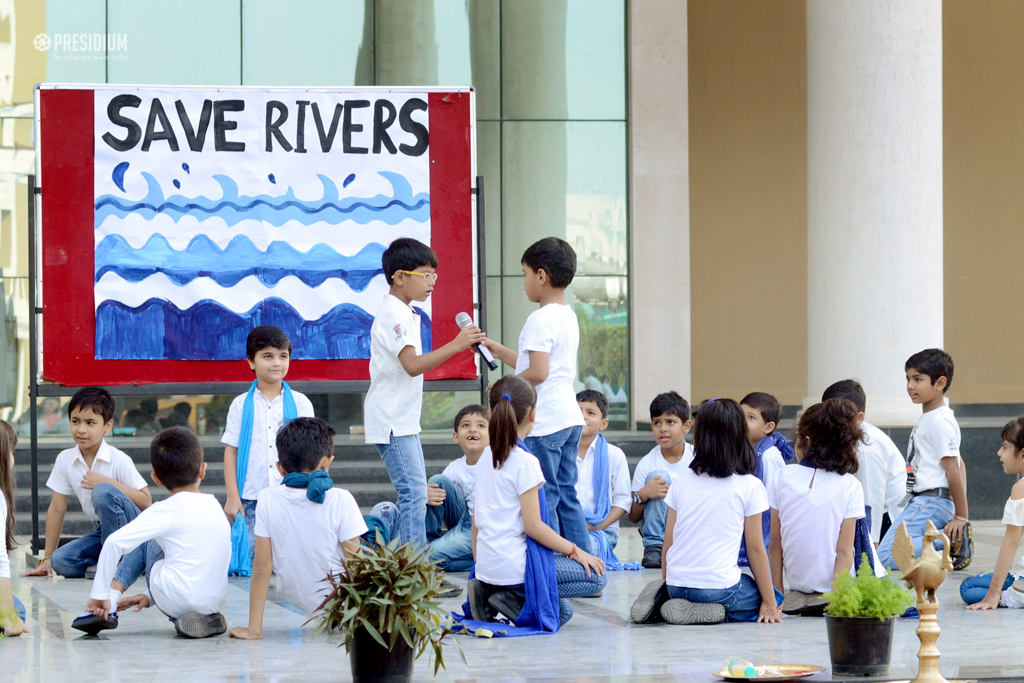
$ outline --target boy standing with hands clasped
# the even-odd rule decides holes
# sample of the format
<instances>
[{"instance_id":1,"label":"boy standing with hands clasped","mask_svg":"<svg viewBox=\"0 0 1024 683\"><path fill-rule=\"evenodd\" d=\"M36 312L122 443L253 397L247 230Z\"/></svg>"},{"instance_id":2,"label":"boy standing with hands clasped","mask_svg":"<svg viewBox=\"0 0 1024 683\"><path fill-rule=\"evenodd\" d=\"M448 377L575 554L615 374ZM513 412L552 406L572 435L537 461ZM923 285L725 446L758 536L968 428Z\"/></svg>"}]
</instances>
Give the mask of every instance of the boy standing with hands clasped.
<instances>
[{"instance_id":1,"label":"boy standing with hands clasped","mask_svg":"<svg viewBox=\"0 0 1024 683\"><path fill-rule=\"evenodd\" d=\"M429 246L410 238L400 238L392 242L382 256L383 272L390 287L371 325L370 371L371 383L364 402L365 442L376 445L398 494L397 503L401 516L400 537L403 543L414 542L418 547L426 544L426 526L427 482L424 458L419 437L424 373L435 368L456 354L484 340L484 334L474 325L467 325L452 341L439 348L423 354L420 316L412 308L412 302L424 302L430 296L437 280L438 257Z\"/></svg>"},{"instance_id":2,"label":"boy standing with hands clasped","mask_svg":"<svg viewBox=\"0 0 1024 683\"><path fill-rule=\"evenodd\" d=\"M527 448L539 461L546 483L545 490L550 526L564 538L580 548L590 548L589 536L582 508L576 494L578 445L585 422L575 397L574 381L577 373L577 355L579 343L579 324L572 307L566 302L565 289L572 283L576 270L576 254L568 243L554 236L537 241L525 251L521 260L526 294L529 300L541 306L528 317L519 337L517 352L489 339L483 342L500 361L515 368L516 375L534 385L537 393L537 419L532 431L525 441Z\"/></svg>"}]
</instances>

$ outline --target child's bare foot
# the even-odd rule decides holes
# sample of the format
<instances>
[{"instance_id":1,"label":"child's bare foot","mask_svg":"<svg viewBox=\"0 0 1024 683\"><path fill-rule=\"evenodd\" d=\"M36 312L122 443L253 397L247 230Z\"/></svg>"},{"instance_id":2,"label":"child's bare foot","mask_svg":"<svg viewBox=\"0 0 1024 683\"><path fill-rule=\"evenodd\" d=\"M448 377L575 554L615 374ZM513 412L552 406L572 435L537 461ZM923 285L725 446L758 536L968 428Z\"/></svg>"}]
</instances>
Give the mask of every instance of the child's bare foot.
<instances>
[{"instance_id":1,"label":"child's bare foot","mask_svg":"<svg viewBox=\"0 0 1024 683\"><path fill-rule=\"evenodd\" d=\"M125 597L118 601L117 608L118 612L124 611L131 607L137 612L152 605L148 596L144 594L137 594L137 595Z\"/></svg>"}]
</instances>

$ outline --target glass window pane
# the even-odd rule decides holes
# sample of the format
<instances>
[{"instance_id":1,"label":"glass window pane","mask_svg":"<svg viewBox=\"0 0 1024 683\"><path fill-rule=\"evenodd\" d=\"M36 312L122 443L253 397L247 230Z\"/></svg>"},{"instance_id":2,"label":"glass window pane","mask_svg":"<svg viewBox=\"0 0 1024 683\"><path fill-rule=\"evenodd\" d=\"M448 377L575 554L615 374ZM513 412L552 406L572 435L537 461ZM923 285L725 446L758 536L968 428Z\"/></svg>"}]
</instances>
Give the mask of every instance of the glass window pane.
<instances>
[{"instance_id":1,"label":"glass window pane","mask_svg":"<svg viewBox=\"0 0 1024 683\"><path fill-rule=\"evenodd\" d=\"M295 0L289 4L289 17L299 20L301 25L286 31L281 30L281 4L275 0L243 0L242 78L245 85L290 86L340 86L371 85L373 81L373 13L364 0Z\"/></svg>"},{"instance_id":2,"label":"glass window pane","mask_svg":"<svg viewBox=\"0 0 1024 683\"><path fill-rule=\"evenodd\" d=\"M500 104L501 100L500 83L500 0L468 0L472 67L472 84L476 90L476 108L478 120L496 120L500 118ZM444 76L446 71L442 68L439 73ZM466 0L455 0L461 2Z\"/></svg>"},{"instance_id":3,"label":"glass window pane","mask_svg":"<svg viewBox=\"0 0 1024 683\"><path fill-rule=\"evenodd\" d=\"M501 277L502 287L502 335L500 339L501 343L510 349L518 350L518 338L528 316L537 308L537 304L530 302L527 298L523 289L523 277ZM503 366L500 371L502 375L514 373L515 367Z\"/></svg>"},{"instance_id":4,"label":"glass window pane","mask_svg":"<svg viewBox=\"0 0 1024 683\"><path fill-rule=\"evenodd\" d=\"M503 327L502 322L502 278L498 277L486 277L487 293L487 319L484 331L490 338L501 341L502 337L502 331Z\"/></svg>"},{"instance_id":5,"label":"glass window pane","mask_svg":"<svg viewBox=\"0 0 1024 683\"><path fill-rule=\"evenodd\" d=\"M46 81L53 83L102 83L106 81L105 51L78 52L71 49L73 45L64 40L64 35L102 35L106 33L106 11L105 0L46 0L46 31L52 41L46 56ZM134 46L129 42L126 47L130 48ZM120 51L113 50L112 55Z\"/></svg>"},{"instance_id":6,"label":"glass window pane","mask_svg":"<svg viewBox=\"0 0 1024 683\"><path fill-rule=\"evenodd\" d=\"M485 178L485 226L486 272L489 276L501 275L501 250L502 246L501 213L501 141L500 136L501 124L497 122L484 122L478 121L476 125L477 147L477 173Z\"/></svg>"},{"instance_id":7,"label":"glass window pane","mask_svg":"<svg viewBox=\"0 0 1024 683\"><path fill-rule=\"evenodd\" d=\"M625 120L625 3L621 0L518 0L502 4L502 106L505 119L584 119Z\"/></svg>"},{"instance_id":8,"label":"glass window pane","mask_svg":"<svg viewBox=\"0 0 1024 683\"><path fill-rule=\"evenodd\" d=\"M602 277L577 277L571 287L575 311L580 325L580 344L578 356L578 389L587 388L601 391L609 400L609 420L611 429L630 429L628 389L629 383L629 367L627 281L625 277L611 275Z\"/></svg>"}]
</instances>

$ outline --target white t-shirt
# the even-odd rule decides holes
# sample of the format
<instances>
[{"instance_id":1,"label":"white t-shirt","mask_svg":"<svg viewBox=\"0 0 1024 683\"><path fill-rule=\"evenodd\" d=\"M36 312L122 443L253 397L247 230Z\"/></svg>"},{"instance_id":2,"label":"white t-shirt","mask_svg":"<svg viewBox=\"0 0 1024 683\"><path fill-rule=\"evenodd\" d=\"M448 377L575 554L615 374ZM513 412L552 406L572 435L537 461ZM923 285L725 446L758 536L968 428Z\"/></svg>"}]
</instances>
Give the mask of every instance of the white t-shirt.
<instances>
[{"instance_id":1,"label":"white t-shirt","mask_svg":"<svg viewBox=\"0 0 1024 683\"><path fill-rule=\"evenodd\" d=\"M960 456L961 431L952 411L948 406L941 406L936 409L922 414L911 433L908 448L908 466L913 468L917 480L913 491L918 492L938 488L948 488L949 484L945 471L940 462L943 458Z\"/></svg>"},{"instance_id":2,"label":"white t-shirt","mask_svg":"<svg viewBox=\"0 0 1024 683\"><path fill-rule=\"evenodd\" d=\"M155 540L164 552L164 559L157 562L151 570L148 579L150 592L159 608L170 617L177 618L190 611L206 614L222 612L226 606L227 577L232 549L229 524L221 505L213 495L182 491L150 506L129 523L109 536L103 546L98 562L90 597L99 600L110 599L110 584L121 557L146 541Z\"/></svg>"},{"instance_id":3,"label":"white t-shirt","mask_svg":"<svg viewBox=\"0 0 1024 683\"><path fill-rule=\"evenodd\" d=\"M858 470L855 476L862 485L864 496L864 503L871 508L871 529L872 541L880 542L882 517L887 510L895 520L895 512L906 491L906 463L902 455L891 439L881 430L865 421L861 425L867 440L858 444Z\"/></svg>"},{"instance_id":4,"label":"white t-shirt","mask_svg":"<svg viewBox=\"0 0 1024 683\"><path fill-rule=\"evenodd\" d=\"M1005 525L1024 526L1024 499L1013 500L1012 498L1006 502L1001 523ZM1015 577L1021 578L1024 577L1024 536L1018 544L1009 573Z\"/></svg>"},{"instance_id":5,"label":"white t-shirt","mask_svg":"<svg viewBox=\"0 0 1024 683\"><path fill-rule=\"evenodd\" d=\"M328 574L336 574L342 571L344 558L342 543L359 536L368 530L355 499L347 490L336 488L326 491L324 503L319 504L307 499L305 488L293 488L282 485L268 488L260 492L256 512L255 532L258 537L269 538L272 545L273 569L277 576L277 591L306 614L312 613L319 606L330 589L325 580Z\"/></svg>"},{"instance_id":6,"label":"white t-shirt","mask_svg":"<svg viewBox=\"0 0 1024 683\"><path fill-rule=\"evenodd\" d=\"M546 380L536 386L537 396L537 418L530 436L544 436L575 426L585 424L575 397L574 382L576 376L579 339L579 327L577 318L570 305L548 304L530 314L520 334L518 344L518 356L515 371L518 375L530 367L530 351L549 353L549 372Z\"/></svg>"},{"instance_id":7,"label":"white t-shirt","mask_svg":"<svg viewBox=\"0 0 1024 683\"><path fill-rule=\"evenodd\" d=\"M628 512L631 506L630 482L627 459L622 450L616 446L608 444L607 449L611 506L619 508ZM585 512L592 513L597 509L593 481L595 439L589 447L583 460L577 457L578 479L576 485L576 490L581 507ZM620 532L620 525L618 520L605 528L617 537Z\"/></svg>"},{"instance_id":8,"label":"white t-shirt","mask_svg":"<svg viewBox=\"0 0 1024 683\"><path fill-rule=\"evenodd\" d=\"M675 463L669 463L662 454L661 447L656 446L638 462L632 480L632 491L639 491L646 483L650 473L659 470L666 470L671 477L673 482L685 472L690 471L689 467L693 460L695 455L693 447L690 443L685 443L682 459Z\"/></svg>"},{"instance_id":9,"label":"white t-shirt","mask_svg":"<svg viewBox=\"0 0 1024 683\"><path fill-rule=\"evenodd\" d=\"M480 580L495 585L506 586L524 583L527 545L520 498L521 494L545 482L538 458L518 447L512 450L501 469L494 469L491 450L489 446L484 451L476 467L476 493L472 509L474 524L477 528L475 576Z\"/></svg>"},{"instance_id":10,"label":"white t-shirt","mask_svg":"<svg viewBox=\"0 0 1024 683\"><path fill-rule=\"evenodd\" d=\"M258 389L254 393L254 408L252 433L245 481L239 492L241 499L256 500L260 491L270 486L278 486L283 479L276 466L279 459L276 444L277 435L284 423L284 406L283 391L270 402ZM238 448L240 442L242 417L246 394L241 394L234 399L229 409L221 443ZM311 403L305 395L292 391L298 417L314 417L314 411Z\"/></svg>"},{"instance_id":11,"label":"white t-shirt","mask_svg":"<svg viewBox=\"0 0 1024 683\"><path fill-rule=\"evenodd\" d=\"M423 387L423 375L410 376L397 357L405 347L411 346L417 356L422 354L420 316L409 306L389 293L384 299L371 326L371 355L369 367L371 383L364 402L365 442L369 444L388 444L392 433L397 437L419 434Z\"/></svg>"},{"instance_id":12,"label":"white t-shirt","mask_svg":"<svg viewBox=\"0 0 1024 683\"><path fill-rule=\"evenodd\" d=\"M785 461L779 449L775 446L772 446L761 454L763 478L763 483L768 490L776 478L786 467Z\"/></svg>"},{"instance_id":13,"label":"white t-shirt","mask_svg":"<svg viewBox=\"0 0 1024 683\"><path fill-rule=\"evenodd\" d=\"M472 509L472 502L474 495L476 475L476 465L469 465L466 456L463 456L449 463L442 473L445 477L450 479L461 491L466 504L469 509Z\"/></svg>"},{"instance_id":14,"label":"white t-shirt","mask_svg":"<svg viewBox=\"0 0 1024 683\"><path fill-rule=\"evenodd\" d=\"M6 497L0 492L0 579L6 578L10 579L10 570L9 557L6 545L6 531L8 507L6 501Z\"/></svg>"},{"instance_id":15,"label":"white t-shirt","mask_svg":"<svg viewBox=\"0 0 1024 683\"><path fill-rule=\"evenodd\" d=\"M77 446L63 451L58 455L46 484L52 491L66 496L75 495L79 500L83 511L94 523L99 521L92 503L92 489L83 489L81 485L82 479L90 469L82 456L80 448ZM103 439L93 461L92 470L100 474L111 478L131 488L139 490L147 487L147 483L139 473L130 457L120 450L109 445Z\"/></svg>"},{"instance_id":16,"label":"white t-shirt","mask_svg":"<svg viewBox=\"0 0 1024 683\"><path fill-rule=\"evenodd\" d=\"M698 475L688 468L672 483L666 498L667 505L676 512L676 522L673 528L673 542L666 553L666 579L668 584L679 587L718 589L731 587L740 581L741 572L737 562L746 517L760 514L769 508L764 485L755 476L735 474L725 478L715 478L705 474Z\"/></svg>"},{"instance_id":17,"label":"white t-shirt","mask_svg":"<svg viewBox=\"0 0 1024 683\"><path fill-rule=\"evenodd\" d=\"M802 466L792 466L785 469L768 490L768 500L771 507L779 512L784 568L789 589L809 593L830 591L832 583L841 524L847 519L858 519L864 516L864 498L860 482L851 474L841 474Z\"/></svg>"}]
</instances>

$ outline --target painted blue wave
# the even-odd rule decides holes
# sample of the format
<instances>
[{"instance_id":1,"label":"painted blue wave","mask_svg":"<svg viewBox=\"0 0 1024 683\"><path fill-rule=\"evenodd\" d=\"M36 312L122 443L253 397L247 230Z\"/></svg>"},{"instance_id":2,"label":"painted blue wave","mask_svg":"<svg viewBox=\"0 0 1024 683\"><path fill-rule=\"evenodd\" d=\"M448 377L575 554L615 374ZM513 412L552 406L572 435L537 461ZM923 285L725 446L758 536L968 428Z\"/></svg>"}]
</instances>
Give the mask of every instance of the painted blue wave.
<instances>
[{"instance_id":1,"label":"painted blue wave","mask_svg":"<svg viewBox=\"0 0 1024 683\"><path fill-rule=\"evenodd\" d=\"M183 311L167 300L153 298L135 308L113 301L103 301L97 309L95 353L97 359L124 360L241 360L245 358L246 337L253 326L276 325L287 333L292 342L294 359L368 359L370 354L370 332L373 316L354 304L340 304L316 321L305 321L292 306L279 298L269 298L245 313L236 313L213 301L203 300ZM425 312L417 308L421 321L421 335L424 353L432 349L431 321Z\"/></svg>"},{"instance_id":2,"label":"painted blue wave","mask_svg":"<svg viewBox=\"0 0 1024 683\"><path fill-rule=\"evenodd\" d=\"M325 190L320 200L306 201L297 199L291 186L283 196L239 196L237 182L225 175L212 176L222 188L222 198L188 197L176 194L166 198L158 181L148 172L141 172L149 187L146 196L138 201L110 195L101 195L95 202L95 227L99 227L105 218L112 215L122 218L130 214L139 214L149 221L159 214L171 216L175 222L188 214L201 220L218 215L229 227L245 220L260 220L279 227L292 219L305 225L320 222L336 225L349 220L363 225L378 219L393 226L408 218L423 223L430 219L429 193L412 194L411 186L405 177L397 173L382 171L378 174L388 180L392 187L392 197L381 194L366 198L348 197L341 200L336 183L326 176L317 174Z\"/></svg>"},{"instance_id":3,"label":"painted blue wave","mask_svg":"<svg viewBox=\"0 0 1024 683\"><path fill-rule=\"evenodd\" d=\"M246 235L237 235L222 249L206 235L198 235L181 251L174 250L163 235L153 234L142 248L135 249L121 235L107 235L95 249L95 282L106 273L112 272L131 282L138 282L156 273L163 273L177 285L184 285L199 277L209 277L225 288L234 286L244 278L255 275L266 286L275 286L284 276L295 276L311 287L317 287L330 278L341 278L353 291L362 292L374 277L383 273L381 261L385 246L370 242L353 256L342 255L326 244L316 244L307 252L301 252L285 242L274 241L262 252Z\"/></svg>"}]
</instances>

